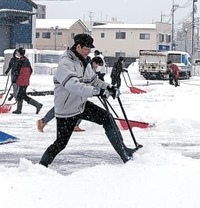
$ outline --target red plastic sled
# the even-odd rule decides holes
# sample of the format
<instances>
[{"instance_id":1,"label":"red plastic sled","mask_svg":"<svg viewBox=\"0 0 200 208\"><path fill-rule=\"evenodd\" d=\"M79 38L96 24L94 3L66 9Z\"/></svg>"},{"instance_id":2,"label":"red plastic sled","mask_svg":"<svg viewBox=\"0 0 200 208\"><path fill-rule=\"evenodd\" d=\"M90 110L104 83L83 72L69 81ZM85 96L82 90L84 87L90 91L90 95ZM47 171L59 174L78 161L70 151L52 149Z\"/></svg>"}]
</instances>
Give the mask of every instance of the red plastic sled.
<instances>
[{"instance_id":1,"label":"red plastic sled","mask_svg":"<svg viewBox=\"0 0 200 208\"><path fill-rule=\"evenodd\" d=\"M130 87L131 94L132 93L138 94L145 93L147 92L143 90L135 87Z\"/></svg>"},{"instance_id":2,"label":"red plastic sled","mask_svg":"<svg viewBox=\"0 0 200 208\"><path fill-rule=\"evenodd\" d=\"M12 106L7 104L5 105L0 105L0 113L8 113L11 109Z\"/></svg>"},{"instance_id":3,"label":"red plastic sled","mask_svg":"<svg viewBox=\"0 0 200 208\"><path fill-rule=\"evenodd\" d=\"M129 123L131 128L135 127L142 128L149 128L155 126L155 124L151 124L144 122L129 120ZM128 126L126 121L125 119L115 118L115 120L119 121L120 127L124 130L128 130Z\"/></svg>"}]
</instances>

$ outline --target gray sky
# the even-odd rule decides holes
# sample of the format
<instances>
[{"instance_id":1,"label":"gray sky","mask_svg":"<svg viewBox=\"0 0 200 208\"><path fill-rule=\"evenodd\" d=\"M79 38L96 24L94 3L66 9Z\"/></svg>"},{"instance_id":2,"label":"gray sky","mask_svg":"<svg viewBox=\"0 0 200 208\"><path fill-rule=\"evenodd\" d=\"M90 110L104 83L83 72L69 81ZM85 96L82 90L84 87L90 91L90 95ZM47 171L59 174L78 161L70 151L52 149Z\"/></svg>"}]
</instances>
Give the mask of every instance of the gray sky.
<instances>
[{"instance_id":1,"label":"gray sky","mask_svg":"<svg viewBox=\"0 0 200 208\"><path fill-rule=\"evenodd\" d=\"M62 1L43 1L39 0L33 1L38 4L42 4L47 6L47 18L77 18L83 20L90 20L89 15L92 11L93 20L111 20L112 17L116 17L118 21L122 21L125 23L134 23L138 24L143 23L150 23L162 20L161 19L161 11L163 15L170 15L167 17L163 16L163 22L171 22L170 16L172 7L173 0L111 0L84 0ZM184 8L178 8L175 12L175 23L181 22L187 18L192 10L192 0L174 0L174 4L178 4L180 6L187 6ZM196 3L197 7L197 11L196 17L200 17L200 0Z\"/></svg>"}]
</instances>

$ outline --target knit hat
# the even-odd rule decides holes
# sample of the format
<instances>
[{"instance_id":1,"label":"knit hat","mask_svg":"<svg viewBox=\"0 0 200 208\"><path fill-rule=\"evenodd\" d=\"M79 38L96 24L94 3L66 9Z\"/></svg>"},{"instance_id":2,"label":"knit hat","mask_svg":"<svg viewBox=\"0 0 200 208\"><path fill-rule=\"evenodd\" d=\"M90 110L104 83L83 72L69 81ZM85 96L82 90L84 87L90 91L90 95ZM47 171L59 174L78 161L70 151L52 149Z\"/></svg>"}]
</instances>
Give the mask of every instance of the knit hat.
<instances>
[{"instance_id":1,"label":"knit hat","mask_svg":"<svg viewBox=\"0 0 200 208\"><path fill-rule=\"evenodd\" d=\"M20 47L18 50L19 53L23 56L24 56L26 51L25 50L24 48Z\"/></svg>"},{"instance_id":2,"label":"knit hat","mask_svg":"<svg viewBox=\"0 0 200 208\"><path fill-rule=\"evenodd\" d=\"M76 44L80 44L86 47L90 48L94 48L95 46L93 44L93 39L90 35L86 34L79 34L75 36L74 39L74 43Z\"/></svg>"},{"instance_id":3,"label":"knit hat","mask_svg":"<svg viewBox=\"0 0 200 208\"><path fill-rule=\"evenodd\" d=\"M118 61L120 62L125 60L124 57L119 57Z\"/></svg>"}]
</instances>

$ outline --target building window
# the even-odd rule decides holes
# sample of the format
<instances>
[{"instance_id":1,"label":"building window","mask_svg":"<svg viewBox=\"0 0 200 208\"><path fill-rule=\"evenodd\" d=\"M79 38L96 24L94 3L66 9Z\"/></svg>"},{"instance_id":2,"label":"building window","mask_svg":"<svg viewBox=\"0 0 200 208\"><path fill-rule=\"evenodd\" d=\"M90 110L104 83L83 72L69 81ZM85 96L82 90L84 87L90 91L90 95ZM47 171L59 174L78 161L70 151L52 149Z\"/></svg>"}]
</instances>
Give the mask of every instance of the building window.
<instances>
[{"instance_id":1,"label":"building window","mask_svg":"<svg viewBox=\"0 0 200 208\"><path fill-rule=\"evenodd\" d=\"M116 32L116 39L126 39L126 32Z\"/></svg>"},{"instance_id":2,"label":"building window","mask_svg":"<svg viewBox=\"0 0 200 208\"><path fill-rule=\"evenodd\" d=\"M159 33L159 42L164 42L164 34L163 33Z\"/></svg>"},{"instance_id":3,"label":"building window","mask_svg":"<svg viewBox=\"0 0 200 208\"><path fill-rule=\"evenodd\" d=\"M71 39L74 39L75 35L75 33L71 33Z\"/></svg>"},{"instance_id":4,"label":"building window","mask_svg":"<svg viewBox=\"0 0 200 208\"><path fill-rule=\"evenodd\" d=\"M121 57L119 56L124 57L125 57L125 52L115 52L115 56L117 57Z\"/></svg>"},{"instance_id":5,"label":"building window","mask_svg":"<svg viewBox=\"0 0 200 208\"><path fill-rule=\"evenodd\" d=\"M42 34L42 38L46 39L50 39L51 37L51 33L49 32L43 32Z\"/></svg>"},{"instance_id":6,"label":"building window","mask_svg":"<svg viewBox=\"0 0 200 208\"><path fill-rule=\"evenodd\" d=\"M105 33L101 33L101 38L105 38Z\"/></svg>"},{"instance_id":7,"label":"building window","mask_svg":"<svg viewBox=\"0 0 200 208\"><path fill-rule=\"evenodd\" d=\"M38 32L36 32L36 38L39 38L40 37L40 33Z\"/></svg>"},{"instance_id":8,"label":"building window","mask_svg":"<svg viewBox=\"0 0 200 208\"><path fill-rule=\"evenodd\" d=\"M150 40L150 33L140 33L140 39L143 40Z\"/></svg>"},{"instance_id":9,"label":"building window","mask_svg":"<svg viewBox=\"0 0 200 208\"><path fill-rule=\"evenodd\" d=\"M171 41L171 35L170 34L166 34L166 43L170 43Z\"/></svg>"},{"instance_id":10,"label":"building window","mask_svg":"<svg viewBox=\"0 0 200 208\"><path fill-rule=\"evenodd\" d=\"M62 32L57 32L57 35L62 35Z\"/></svg>"}]
</instances>

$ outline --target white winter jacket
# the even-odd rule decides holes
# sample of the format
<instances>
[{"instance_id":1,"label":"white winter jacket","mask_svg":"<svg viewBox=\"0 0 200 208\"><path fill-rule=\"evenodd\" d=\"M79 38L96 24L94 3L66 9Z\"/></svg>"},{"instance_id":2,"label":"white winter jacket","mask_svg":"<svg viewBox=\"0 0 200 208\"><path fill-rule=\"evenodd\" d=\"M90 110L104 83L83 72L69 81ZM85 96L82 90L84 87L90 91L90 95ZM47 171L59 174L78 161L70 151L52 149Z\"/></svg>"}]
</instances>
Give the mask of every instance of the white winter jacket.
<instances>
[{"instance_id":1,"label":"white winter jacket","mask_svg":"<svg viewBox=\"0 0 200 208\"><path fill-rule=\"evenodd\" d=\"M86 102L88 97L93 97L93 88L98 87L104 89L106 89L109 84L98 79L98 77L92 68L90 62L87 66L84 73L83 64L77 56L69 49L68 49L62 57L59 63L57 71L54 77L54 82L55 86L54 91L54 96L55 116L64 118L71 117L79 114L83 112L85 107Z\"/></svg>"}]
</instances>

